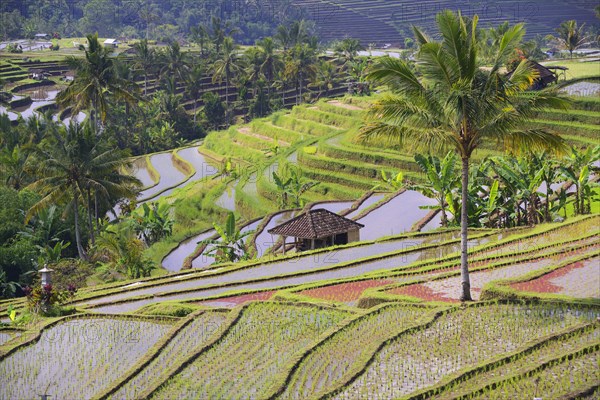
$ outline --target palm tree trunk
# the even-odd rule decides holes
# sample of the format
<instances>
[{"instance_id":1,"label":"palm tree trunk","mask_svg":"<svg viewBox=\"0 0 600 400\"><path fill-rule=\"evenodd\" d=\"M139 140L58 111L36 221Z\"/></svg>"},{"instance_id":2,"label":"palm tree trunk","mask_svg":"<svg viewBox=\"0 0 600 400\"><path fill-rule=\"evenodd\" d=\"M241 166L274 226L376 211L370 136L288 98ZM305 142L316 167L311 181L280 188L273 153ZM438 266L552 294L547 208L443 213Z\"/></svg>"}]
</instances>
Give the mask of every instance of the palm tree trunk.
<instances>
[{"instance_id":1,"label":"palm tree trunk","mask_svg":"<svg viewBox=\"0 0 600 400\"><path fill-rule=\"evenodd\" d=\"M87 193L88 199L88 223L89 225L90 239L93 246L95 243L94 225L93 222L93 215L92 204L91 191L88 187Z\"/></svg>"},{"instance_id":2,"label":"palm tree trunk","mask_svg":"<svg viewBox=\"0 0 600 400\"><path fill-rule=\"evenodd\" d=\"M468 184L469 162L468 157L462 157L462 191L461 214L461 272L462 290L461 301L472 301L470 290L470 282L468 266L468 235L467 231L468 227L468 211L467 207L468 195Z\"/></svg>"},{"instance_id":3,"label":"palm tree trunk","mask_svg":"<svg viewBox=\"0 0 600 400\"><path fill-rule=\"evenodd\" d=\"M83 260L87 261L87 255L82 245L81 240L80 228L79 224L78 195L75 189L74 192L73 205L75 232L76 245L79 257Z\"/></svg>"},{"instance_id":4,"label":"palm tree trunk","mask_svg":"<svg viewBox=\"0 0 600 400\"><path fill-rule=\"evenodd\" d=\"M144 95L146 98L147 94L148 79L148 75L146 72L144 75Z\"/></svg>"},{"instance_id":5,"label":"palm tree trunk","mask_svg":"<svg viewBox=\"0 0 600 400\"><path fill-rule=\"evenodd\" d=\"M548 180L546 183L546 190L545 209L544 211L545 215L545 220L546 222L550 222L549 206L550 198L550 183Z\"/></svg>"}]
</instances>

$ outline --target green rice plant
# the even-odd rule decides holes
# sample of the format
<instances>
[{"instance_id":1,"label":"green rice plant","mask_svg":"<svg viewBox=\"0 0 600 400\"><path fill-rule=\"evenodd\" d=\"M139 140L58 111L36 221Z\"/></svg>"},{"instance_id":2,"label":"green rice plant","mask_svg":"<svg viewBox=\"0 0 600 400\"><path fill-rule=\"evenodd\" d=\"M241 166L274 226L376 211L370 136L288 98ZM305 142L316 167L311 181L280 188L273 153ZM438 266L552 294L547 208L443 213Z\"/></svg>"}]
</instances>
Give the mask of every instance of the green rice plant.
<instances>
[{"instance_id":1,"label":"green rice plant","mask_svg":"<svg viewBox=\"0 0 600 400\"><path fill-rule=\"evenodd\" d=\"M503 304L499 303L467 307L463 309L457 308L418 330L409 334L402 335L381 350L371 361L363 373L337 393L332 393L330 397L338 399L357 398L386 399L409 395L414 392L438 383L446 376L477 365L498 356L526 348L539 337L551 335L578 324L594 321L600 315L598 310L593 308L577 308L567 304Z\"/></svg>"},{"instance_id":2,"label":"green rice plant","mask_svg":"<svg viewBox=\"0 0 600 400\"><path fill-rule=\"evenodd\" d=\"M296 132L302 135L319 136L325 136L335 132L335 129L330 126L321 124L315 121L302 119L295 115L285 114L274 116L271 120L273 125L284 128L288 130Z\"/></svg>"},{"instance_id":3,"label":"green rice plant","mask_svg":"<svg viewBox=\"0 0 600 400\"><path fill-rule=\"evenodd\" d=\"M596 111L580 110L572 110L546 109L538 114L538 118L542 120L559 121L566 122L570 121L584 124L588 124L597 125L600 121L600 112Z\"/></svg>"},{"instance_id":4,"label":"green rice plant","mask_svg":"<svg viewBox=\"0 0 600 400\"><path fill-rule=\"evenodd\" d=\"M538 128L554 131L562 135L587 138L588 139L593 139L597 140L600 135L600 127L596 124L593 125L584 123L562 120L558 121L537 119L532 121L532 125Z\"/></svg>"},{"instance_id":5,"label":"green rice plant","mask_svg":"<svg viewBox=\"0 0 600 400\"><path fill-rule=\"evenodd\" d=\"M361 118L354 118L319 110L319 108L302 106L293 108L291 115L301 119L314 121L324 125L347 129L354 128L361 126L363 122Z\"/></svg>"},{"instance_id":6,"label":"green rice plant","mask_svg":"<svg viewBox=\"0 0 600 400\"><path fill-rule=\"evenodd\" d=\"M169 325L140 320L101 318L79 318L60 323L43 332L38 341L13 353L0 362L0 398L22 399L37 397L44 388L47 394L57 398L70 398L89 399L116 380L152 347L169 329Z\"/></svg>"},{"instance_id":7,"label":"green rice plant","mask_svg":"<svg viewBox=\"0 0 600 400\"><path fill-rule=\"evenodd\" d=\"M600 351L596 345L593 350L580 352L557 360L541 370L516 379L507 380L490 389L474 395L462 397L466 399L486 399L490 400L518 398L540 398L557 399L598 385L600 378L600 371L598 367L600 360Z\"/></svg>"},{"instance_id":8,"label":"green rice plant","mask_svg":"<svg viewBox=\"0 0 600 400\"><path fill-rule=\"evenodd\" d=\"M339 105L335 105L328 101L321 101L316 104L319 110L334 114L335 114L356 119L362 119L366 111L362 109L356 109L348 107L341 106ZM344 102L340 104L345 104Z\"/></svg>"},{"instance_id":9,"label":"green rice plant","mask_svg":"<svg viewBox=\"0 0 600 400\"><path fill-rule=\"evenodd\" d=\"M255 119L249 124L253 132L270 137L274 139L282 140L289 143L294 143L300 141L304 139L303 134L277 126L273 125L269 119ZM272 116L273 119L277 118L276 116Z\"/></svg>"},{"instance_id":10,"label":"green rice plant","mask_svg":"<svg viewBox=\"0 0 600 400\"><path fill-rule=\"evenodd\" d=\"M419 323L423 317L431 315L431 309L421 307L401 305L392 305L377 308L340 329L307 353L296 366L293 373L288 379L278 398L283 399L316 398L351 378L353 374L357 373L385 341L392 338L409 327Z\"/></svg>"},{"instance_id":11,"label":"green rice plant","mask_svg":"<svg viewBox=\"0 0 600 400\"><path fill-rule=\"evenodd\" d=\"M351 315L346 312L307 306L273 303L252 303L243 312L237 323L214 346L203 353L177 375L165 383L151 398L156 399L219 398L240 399L261 397L269 388L277 371L286 365L296 353L302 350L326 331Z\"/></svg>"},{"instance_id":12,"label":"green rice plant","mask_svg":"<svg viewBox=\"0 0 600 400\"><path fill-rule=\"evenodd\" d=\"M420 396L412 396L414 400L430 396L434 390L438 392L436 399L446 399L467 398L478 392L485 391L485 387L489 387L511 377L517 377L529 371L562 355L573 354L587 347L591 344L597 343L600 338L600 328L592 324L572 330L568 330L564 333L541 339L538 343L521 352L519 352L494 362L480 365L472 371L459 375L456 379L448 380L442 387L425 392ZM542 393L538 393L542 396L547 397Z\"/></svg>"},{"instance_id":13,"label":"green rice plant","mask_svg":"<svg viewBox=\"0 0 600 400\"><path fill-rule=\"evenodd\" d=\"M116 391L107 398L114 399L129 399L140 398L140 394L147 389L149 382L162 382L166 377L166 372L179 363L182 358L203 346L210 337L220 331L221 325L225 322L227 315L222 312L211 312L209 311L193 317L171 337L168 343L161 348L159 353L154 355L150 361L140 370L136 370L134 375L128 380Z\"/></svg>"}]
</instances>

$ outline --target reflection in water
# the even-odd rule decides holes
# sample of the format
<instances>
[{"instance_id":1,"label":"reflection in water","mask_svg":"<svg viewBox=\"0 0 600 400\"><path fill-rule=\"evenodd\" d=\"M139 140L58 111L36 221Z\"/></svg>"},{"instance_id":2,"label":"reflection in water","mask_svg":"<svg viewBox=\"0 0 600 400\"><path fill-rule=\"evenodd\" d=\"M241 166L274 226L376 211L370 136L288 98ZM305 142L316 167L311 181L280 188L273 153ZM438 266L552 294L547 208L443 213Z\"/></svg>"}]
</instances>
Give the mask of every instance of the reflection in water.
<instances>
[{"instance_id":1,"label":"reflection in water","mask_svg":"<svg viewBox=\"0 0 600 400\"><path fill-rule=\"evenodd\" d=\"M397 235L409 231L414 224L425 216L430 211L427 209L421 209L420 206L429 205L435 205L436 201L426 197L420 193L415 191L406 191L380 207L372 211L368 215L356 221L366 226L360 230L360 236L361 240L374 240L381 237L389 235Z\"/></svg>"},{"instance_id":2,"label":"reflection in water","mask_svg":"<svg viewBox=\"0 0 600 400\"><path fill-rule=\"evenodd\" d=\"M170 187L176 185L185 179L186 175L174 166L171 152L156 154L150 157L150 162L159 173L160 177L158 184L153 187L141 192L139 198L140 201L145 200Z\"/></svg>"}]
</instances>

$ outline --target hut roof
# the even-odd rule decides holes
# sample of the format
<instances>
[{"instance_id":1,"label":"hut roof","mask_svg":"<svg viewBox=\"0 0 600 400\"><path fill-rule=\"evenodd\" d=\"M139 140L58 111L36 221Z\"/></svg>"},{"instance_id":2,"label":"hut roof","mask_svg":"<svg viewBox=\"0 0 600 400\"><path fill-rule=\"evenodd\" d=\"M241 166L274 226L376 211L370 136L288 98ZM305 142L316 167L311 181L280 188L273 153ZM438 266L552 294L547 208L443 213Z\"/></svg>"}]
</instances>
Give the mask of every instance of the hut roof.
<instances>
[{"instance_id":1,"label":"hut roof","mask_svg":"<svg viewBox=\"0 0 600 400\"><path fill-rule=\"evenodd\" d=\"M308 211L284 223L269 230L268 233L289 237L294 237L304 239L316 239L335 235L362 228L365 226L344 217L322 208Z\"/></svg>"},{"instance_id":2,"label":"hut roof","mask_svg":"<svg viewBox=\"0 0 600 400\"><path fill-rule=\"evenodd\" d=\"M528 60L529 65L537 71L539 75L539 79L544 80L542 81L548 82L557 81L556 77L553 72L544 66L534 61L530 60ZM515 70L508 72L507 77L509 78L511 77L514 71Z\"/></svg>"}]
</instances>

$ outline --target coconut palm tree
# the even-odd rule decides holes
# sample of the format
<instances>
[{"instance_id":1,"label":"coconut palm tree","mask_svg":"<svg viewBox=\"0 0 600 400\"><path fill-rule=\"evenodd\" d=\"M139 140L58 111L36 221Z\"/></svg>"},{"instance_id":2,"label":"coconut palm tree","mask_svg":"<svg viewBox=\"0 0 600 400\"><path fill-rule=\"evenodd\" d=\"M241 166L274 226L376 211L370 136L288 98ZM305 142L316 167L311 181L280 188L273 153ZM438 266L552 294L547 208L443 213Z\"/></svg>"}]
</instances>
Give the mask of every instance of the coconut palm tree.
<instances>
[{"instance_id":1,"label":"coconut palm tree","mask_svg":"<svg viewBox=\"0 0 600 400\"><path fill-rule=\"evenodd\" d=\"M73 211L74 227L77 248L80 258L87 260L87 254L82 243L79 216L81 203L87 198L89 215L91 215L91 200L92 194L98 200L94 203L105 202L115 203L117 199L126 198L135 198L138 190L141 186L141 182L133 176L122 174L122 170L128 167L130 162L122 152L118 151L93 137L90 125L83 127L73 122L66 128L51 132L48 142L45 146L38 146L35 150L38 162L38 173L40 177L27 187L32 190L39 191L43 197L27 211L27 220L42 210L54 204L65 202L70 203Z\"/></svg>"},{"instance_id":2,"label":"coconut palm tree","mask_svg":"<svg viewBox=\"0 0 600 400\"><path fill-rule=\"evenodd\" d=\"M486 142L493 140L510 147L526 147L530 149L549 148L564 148L564 142L559 136L538 130L524 130L524 122L543 106L566 106L565 102L548 92L525 93L536 75L535 71L523 60L508 79L499 71L522 39L525 32L522 23L509 28L500 41L490 68L480 68L479 46L477 32L477 15L471 20L450 11L445 11L438 14L436 18L442 40L438 42L430 39L418 28L413 29L420 49L416 55L416 71L405 62L388 57L380 59L371 69L369 77L380 84L386 84L392 90L373 105L361 134L364 139L380 136L413 147L438 148L451 147L460 155L462 165L461 218L461 261L462 301L471 300L467 253L469 165L473 152Z\"/></svg>"},{"instance_id":3,"label":"coconut palm tree","mask_svg":"<svg viewBox=\"0 0 600 400\"><path fill-rule=\"evenodd\" d=\"M178 42L174 41L171 45L166 48L159 56L162 66L160 70L160 75L163 79L168 78L172 79L175 84L179 81L184 80L187 72L189 70L188 53L180 51L182 50Z\"/></svg>"},{"instance_id":4,"label":"coconut palm tree","mask_svg":"<svg viewBox=\"0 0 600 400\"><path fill-rule=\"evenodd\" d=\"M573 57L573 52L588 43L588 39L585 35L584 31L585 23L579 26L575 20L569 20L561 23L561 25L556 30L558 36L549 35L548 38L555 42L562 49L569 51L571 59Z\"/></svg>"},{"instance_id":5,"label":"coconut palm tree","mask_svg":"<svg viewBox=\"0 0 600 400\"><path fill-rule=\"evenodd\" d=\"M335 44L334 49L334 53L337 61L342 69L346 68L348 64L354 61L358 55L359 51L365 50L358 39L346 38Z\"/></svg>"},{"instance_id":6,"label":"coconut palm tree","mask_svg":"<svg viewBox=\"0 0 600 400\"><path fill-rule=\"evenodd\" d=\"M146 39L145 39L133 45L134 54L133 61L133 66L138 69L142 70L144 75L144 96L147 96L148 77L151 72L156 66L156 53L154 49L150 48Z\"/></svg>"},{"instance_id":7,"label":"coconut palm tree","mask_svg":"<svg viewBox=\"0 0 600 400\"><path fill-rule=\"evenodd\" d=\"M268 37L257 43L259 50L262 52L263 62L260 67L260 71L266 80L268 87L269 101L271 96L271 89L275 82L277 76L283 68L283 62L279 54L276 53L276 43L272 38Z\"/></svg>"},{"instance_id":8,"label":"coconut palm tree","mask_svg":"<svg viewBox=\"0 0 600 400\"><path fill-rule=\"evenodd\" d=\"M203 87L202 80L204 76L205 70L204 65L200 63L196 63L188 72L186 76L185 85L185 91L188 96L193 100L194 104L194 119L193 117L194 124L196 124L197 114L197 103L202 93Z\"/></svg>"},{"instance_id":9,"label":"coconut palm tree","mask_svg":"<svg viewBox=\"0 0 600 400\"><path fill-rule=\"evenodd\" d=\"M317 72L316 59L316 51L306 44L301 45L297 45L290 49L287 55L284 72L284 77L289 81L295 82L297 94L296 99L297 106L302 100L303 89L305 80L313 80Z\"/></svg>"},{"instance_id":10,"label":"coconut palm tree","mask_svg":"<svg viewBox=\"0 0 600 400\"><path fill-rule=\"evenodd\" d=\"M242 70L242 64L237 51L237 47L231 37L227 37L223 42L223 50L220 56L213 64L213 83L225 81L225 90L226 96L225 100L226 106L226 124L229 125L229 88L232 78Z\"/></svg>"},{"instance_id":11,"label":"coconut palm tree","mask_svg":"<svg viewBox=\"0 0 600 400\"><path fill-rule=\"evenodd\" d=\"M81 111L87 109L93 110L91 117L94 129L98 130L98 124L104 124L109 106L109 99L114 96L132 104L138 100L135 94L135 84L119 77L115 72L113 60L110 56L111 50L102 46L99 42L97 34L87 36L88 44L84 58L69 57L65 60L69 66L77 72L75 78L66 89L57 95L57 104L64 106L72 106L72 114L76 115Z\"/></svg>"}]
</instances>

